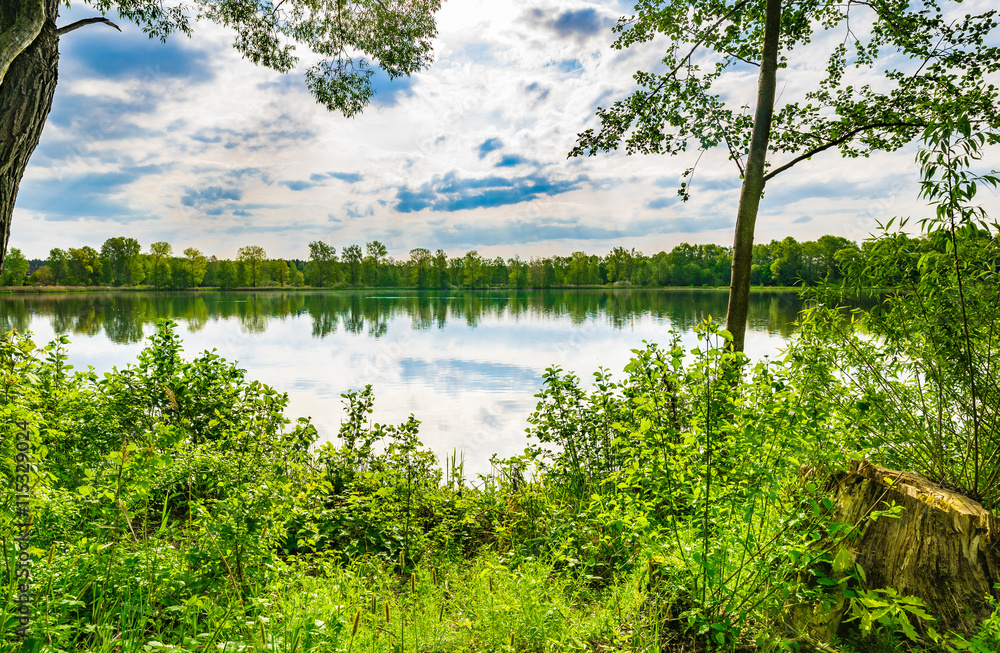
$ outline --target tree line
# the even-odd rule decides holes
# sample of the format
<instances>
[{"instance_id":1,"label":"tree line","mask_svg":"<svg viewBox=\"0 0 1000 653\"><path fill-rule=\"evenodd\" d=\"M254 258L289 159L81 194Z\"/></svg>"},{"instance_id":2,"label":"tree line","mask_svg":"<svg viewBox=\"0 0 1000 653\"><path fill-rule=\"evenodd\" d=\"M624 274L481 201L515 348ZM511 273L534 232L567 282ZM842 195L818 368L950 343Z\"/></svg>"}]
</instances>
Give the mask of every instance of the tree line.
<instances>
[{"instance_id":1,"label":"tree line","mask_svg":"<svg viewBox=\"0 0 1000 653\"><path fill-rule=\"evenodd\" d=\"M0 285L149 287L156 289L185 289L199 287L240 288L300 286L325 287L409 287L424 289L501 287L536 288L571 286L714 287L730 283L732 248L711 244L680 244L671 250L648 256L632 248L616 247L604 256L577 251L568 256L489 258L472 249L461 256L450 256L442 249L413 248L405 258L390 257L386 245L376 239L362 246L354 243L340 250L320 240L310 242L308 260L268 258L264 248L256 245L241 247L233 260L208 256L192 246L178 253L165 241L153 242L145 252L134 237L108 238L98 251L90 246L51 249L46 260L28 261L19 249L13 247L4 265ZM842 277L841 266L863 252L856 243L840 236L825 235L814 241L798 241L791 237L755 245L751 281L758 286L812 285L821 280L837 281Z\"/></svg>"}]
</instances>

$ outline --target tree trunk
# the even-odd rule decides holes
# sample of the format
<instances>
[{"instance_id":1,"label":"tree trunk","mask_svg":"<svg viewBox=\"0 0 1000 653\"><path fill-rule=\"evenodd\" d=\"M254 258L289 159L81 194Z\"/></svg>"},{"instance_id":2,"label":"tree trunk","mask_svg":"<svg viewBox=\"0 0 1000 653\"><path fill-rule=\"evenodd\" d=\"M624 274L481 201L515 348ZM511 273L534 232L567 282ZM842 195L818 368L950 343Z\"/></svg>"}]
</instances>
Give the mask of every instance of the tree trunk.
<instances>
[{"instance_id":1,"label":"tree trunk","mask_svg":"<svg viewBox=\"0 0 1000 653\"><path fill-rule=\"evenodd\" d=\"M937 618L936 629L969 632L993 611L986 597L1000 598L1000 590L993 585L1000 582L1000 519L974 500L942 487L915 473L897 471L854 460L847 471L833 475L829 485L836 501L835 521L858 526L860 536L847 542L852 558L864 571L867 589L893 588L902 596L915 596L923 600L928 612ZM814 606L792 606L789 612L793 626L825 641L835 632L848 606L841 600L836 604L817 611ZM873 522L870 518L872 511L886 510L891 502L904 508L897 518L883 516Z\"/></svg>"},{"instance_id":2,"label":"tree trunk","mask_svg":"<svg viewBox=\"0 0 1000 653\"><path fill-rule=\"evenodd\" d=\"M731 283L725 328L733 334L733 350L742 352L744 348L746 325L748 311L754 228L764 184L765 161L771 128L776 85L776 76L781 16L781 0L766 0L764 42L758 84L758 96L751 142L740 195L733 251Z\"/></svg>"},{"instance_id":3,"label":"tree trunk","mask_svg":"<svg viewBox=\"0 0 1000 653\"><path fill-rule=\"evenodd\" d=\"M58 12L58 0L44 0L45 20L36 39L13 60L0 85L0 267L5 259L11 228L12 215L19 184L31 155L37 146L51 106L57 83L58 41L55 24ZM6 30L20 3L16 0L0 0L0 29Z\"/></svg>"}]
</instances>

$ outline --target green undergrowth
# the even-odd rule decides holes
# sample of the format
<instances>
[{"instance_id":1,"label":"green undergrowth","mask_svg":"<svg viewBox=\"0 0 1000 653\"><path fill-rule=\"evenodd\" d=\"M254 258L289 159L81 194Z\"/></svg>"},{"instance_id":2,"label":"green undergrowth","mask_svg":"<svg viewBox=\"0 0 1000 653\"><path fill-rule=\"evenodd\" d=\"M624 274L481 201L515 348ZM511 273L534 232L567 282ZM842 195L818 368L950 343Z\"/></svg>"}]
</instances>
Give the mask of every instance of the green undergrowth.
<instances>
[{"instance_id":1,"label":"green undergrowth","mask_svg":"<svg viewBox=\"0 0 1000 653\"><path fill-rule=\"evenodd\" d=\"M374 393L371 387L343 394L347 415L334 442L320 443L310 421L286 419L287 397L210 351L184 360L174 322L162 321L133 365L104 374L71 369L65 336L41 347L16 331L0 336L0 480L6 488L30 487L31 581L18 579L17 541L24 518L13 491L5 491L0 508L0 651L192 652L421 651L803 651L819 645L787 613L822 613L847 600L848 618L827 651L994 651L1000 640L997 614L975 634L935 631L932 611L915 599L868 589L850 548L860 525L836 523L824 480L853 456L883 461L910 451L902 426L873 442L867 419L855 393L867 388L831 371L856 359L832 350L843 323L831 312L814 311L805 336L781 359L752 362L726 347L731 336L710 320L698 326L696 348L673 339L636 350L620 376L600 369L589 385L556 367L546 371L522 456L494 461L491 473L468 479L459 458L440 460L420 442L417 418L395 425L373 424ZM16 630L22 581L31 597L30 634ZM992 453L984 426L976 443ZM985 462L977 478L990 478L996 469ZM907 381L901 374L894 388L906 397ZM937 436L960 448L958 433ZM868 330L868 356L880 351ZM994 407L982 395L977 416ZM30 455L16 448L27 437ZM954 425L962 403L953 402Z\"/></svg>"},{"instance_id":2,"label":"green undergrowth","mask_svg":"<svg viewBox=\"0 0 1000 653\"><path fill-rule=\"evenodd\" d=\"M494 462L493 473L468 480L455 459L442 466L420 441L415 417L400 425L372 424L372 388L344 394L347 413L336 442L319 445L312 424L284 418L287 396L246 377L243 371L210 351L185 361L173 322L162 322L134 364L103 375L68 366L65 337L39 348L23 333L0 338L4 483L13 488L19 462L14 443L23 430L31 440L31 633L22 646L45 651L259 650L516 651L696 650L710 646L732 650L777 643L779 606L798 592L795 574L826 553L810 549L828 530L818 489L799 479L798 466L836 453L825 412L809 404L776 364L760 364L741 382L743 360L723 349L725 334L709 323L702 327L703 347L691 353L676 340L669 347L638 350L622 381L600 371L591 390L558 369L549 370L532 421L530 450L522 457ZM5 557L0 623L5 650L18 649L15 542L21 519L11 493L5 493L0 525Z\"/></svg>"}]
</instances>

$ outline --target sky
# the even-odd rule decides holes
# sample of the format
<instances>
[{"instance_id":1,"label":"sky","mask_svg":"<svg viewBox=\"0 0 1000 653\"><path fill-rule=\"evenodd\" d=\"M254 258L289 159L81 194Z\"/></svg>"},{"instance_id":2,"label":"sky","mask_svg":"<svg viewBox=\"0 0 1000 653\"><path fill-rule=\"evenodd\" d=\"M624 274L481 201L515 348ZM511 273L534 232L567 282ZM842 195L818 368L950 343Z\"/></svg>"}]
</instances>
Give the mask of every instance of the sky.
<instances>
[{"instance_id":1,"label":"sky","mask_svg":"<svg viewBox=\"0 0 1000 653\"><path fill-rule=\"evenodd\" d=\"M576 250L603 255L618 245L652 254L683 242L731 245L740 183L735 166L720 149L677 156L627 156L622 152L567 159L579 132L598 125L594 110L630 93L635 70L662 70L660 42L619 51L611 48L616 20L632 13L630 3L562 0L448 0L439 13L434 65L412 77L391 81L379 74L373 104L359 117L349 119L321 108L306 91L301 68L286 75L253 66L230 47L232 34L217 25L198 23L193 38L173 35L166 44L147 39L136 26L121 21L122 33L94 24L62 37L59 83L50 117L19 189L10 244L32 258L45 258L52 247L100 246L109 237L131 236L144 246L166 239L177 253L190 246L221 258L233 258L241 245L261 245L272 258L308 258L308 242L318 239L338 247L380 239L394 258L405 258L412 248L443 249L454 257L472 249L487 257L567 255ZM860 241L892 216L924 217L929 211L919 196L914 144L899 151L849 160L830 150L781 174L768 185L756 225L757 242L790 236L807 241L828 233ZM840 27L790 55L789 66L778 73L779 103L799 96L823 77L826 51L845 38ZM721 88L725 96L751 105L756 94L756 69L745 67L726 75ZM698 160L690 202L681 202L676 193L683 171ZM60 18L59 25L96 14L80 2ZM993 0L971 0L962 4L962 13L984 11ZM985 196L986 208L1000 208L995 195Z\"/></svg>"}]
</instances>

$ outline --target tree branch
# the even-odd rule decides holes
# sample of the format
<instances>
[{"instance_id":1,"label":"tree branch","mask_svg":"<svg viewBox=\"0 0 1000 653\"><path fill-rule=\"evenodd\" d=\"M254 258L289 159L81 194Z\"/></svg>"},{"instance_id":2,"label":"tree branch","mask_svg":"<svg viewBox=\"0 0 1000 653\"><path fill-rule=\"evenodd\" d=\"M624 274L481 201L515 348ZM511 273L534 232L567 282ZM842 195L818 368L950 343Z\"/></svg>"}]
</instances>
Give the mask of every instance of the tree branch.
<instances>
[{"instance_id":1,"label":"tree branch","mask_svg":"<svg viewBox=\"0 0 1000 653\"><path fill-rule=\"evenodd\" d=\"M21 2L13 25L0 32L0 83L2 83L8 69L14 59L30 45L38 37L45 22L45 4L40 0Z\"/></svg>"},{"instance_id":2,"label":"tree branch","mask_svg":"<svg viewBox=\"0 0 1000 653\"><path fill-rule=\"evenodd\" d=\"M869 130L881 128L896 127L925 127L925 123L915 123L900 122L896 123L876 123L862 126L848 132L839 138L812 149L789 162L772 171L764 176L765 182L780 173L790 168L796 164L812 156L832 147L839 145L851 139L859 133Z\"/></svg>"},{"instance_id":3,"label":"tree branch","mask_svg":"<svg viewBox=\"0 0 1000 653\"><path fill-rule=\"evenodd\" d=\"M750 0L743 0L731 8L725 15L721 17L711 26L700 34L695 34L698 38L694 45L685 57L682 58L674 68L670 72L663 76L663 79L657 87L649 92L643 99L643 104L663 89L666 83L666 79L675 76L685 62L689 62L697 50L712 33L726 20L739 9L748 4Z\"/></svg>"},{"instance_id":4,"label":"tree branch","mask_svg":"<svg viewBox=\"0 0 1000 653\"><path fill-rule=\"evenodd\" d=\"M91 24L100 23L106 24L121 32L121 30L115 23L104 17L91 17L93 18L82 19L70 24L57 29L56 33L57 37L62 37L63 35Z\"/></svg>"}]
</instances>

